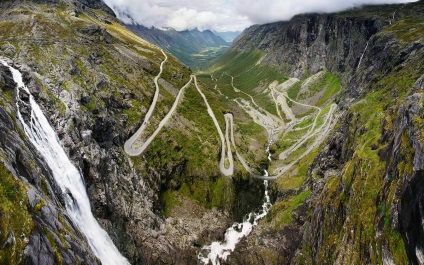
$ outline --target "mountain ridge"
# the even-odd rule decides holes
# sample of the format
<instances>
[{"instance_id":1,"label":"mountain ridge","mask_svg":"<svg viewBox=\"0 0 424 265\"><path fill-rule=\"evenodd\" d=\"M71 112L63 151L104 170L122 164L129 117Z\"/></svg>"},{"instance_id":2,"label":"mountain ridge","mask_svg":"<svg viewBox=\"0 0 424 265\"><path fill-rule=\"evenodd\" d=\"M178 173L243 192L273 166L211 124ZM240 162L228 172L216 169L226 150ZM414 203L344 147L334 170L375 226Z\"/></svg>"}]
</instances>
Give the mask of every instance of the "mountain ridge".
<instances>
[{"instance_id":1,"label":"mountain ridge","mask_svg":"<svg viewBox=\"0 0 424 265\"><path fill-rule=\"evenodd\" d=\"M151 29L144 26L136 24L127 24L126 27L140 37L172 53L176 56L183 62L194 69L203 67L207 61L212 58L216 58L217 54L211 55L213 56L201 55L196 61L195 55L200 54L208 49L226 47L230 44L209 30L199 31L198 29L179 31L173 29L163 30L152 27ZM202 59L202 56L206 56L207 59ZM219 54L221 53L218 49Z\"/></svg>"}]
</instances>

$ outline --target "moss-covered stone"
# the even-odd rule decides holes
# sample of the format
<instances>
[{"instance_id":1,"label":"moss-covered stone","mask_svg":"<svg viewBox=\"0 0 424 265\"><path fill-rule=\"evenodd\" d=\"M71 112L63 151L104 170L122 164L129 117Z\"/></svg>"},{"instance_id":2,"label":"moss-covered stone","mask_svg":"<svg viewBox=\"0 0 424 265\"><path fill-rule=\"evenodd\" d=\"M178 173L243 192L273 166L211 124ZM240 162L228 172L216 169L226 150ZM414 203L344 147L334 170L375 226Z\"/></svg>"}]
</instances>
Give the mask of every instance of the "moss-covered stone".
<instances>
[{"instance_id":1,"label":"moss-covered stone","mask_svg":"<svg viewBox=\"0 0 424 265\"><path fill-rule=\"evenodd\" d=\"M1 247L0 252L0 263L5 264L22 264L24 258L22 254L24 249L28 243L30 235L34 225L29 211L25 185L14 177L5 167L1 162L0 164L0 243ZM12 242L6 243L9 237L13 238Z\"/></svg>"}]
</instances>

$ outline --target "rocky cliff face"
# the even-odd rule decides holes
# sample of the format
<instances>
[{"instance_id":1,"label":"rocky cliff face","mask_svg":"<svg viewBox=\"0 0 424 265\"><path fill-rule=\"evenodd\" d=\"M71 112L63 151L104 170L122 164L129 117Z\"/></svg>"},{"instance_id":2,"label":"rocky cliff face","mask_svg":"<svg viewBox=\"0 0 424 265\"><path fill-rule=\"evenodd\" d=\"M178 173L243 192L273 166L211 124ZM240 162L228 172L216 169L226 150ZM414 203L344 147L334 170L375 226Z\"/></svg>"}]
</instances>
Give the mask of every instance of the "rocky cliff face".
<instances>
[{"instance_id":1,"label":"rocky cliff face","mask_svg":"<svg viewBox=\"0 0 424 265\"><path fill-rule=\"evenodd\" d=\"M281 71L289 76L300 78L312 75L324 69L328 70L333 73L337 73L348 87L352 97L358 97L368 85L374 82L378 72L388 72L392 70L387 68L400 63L413 51L406 49L402 51L400 46L393 42L393 34L399 34L401 30L391 30L396 22L407 23L416 18L422 10L422 4L416 4L415 7L399 5L379 6L372 6L357 10L347 11L335 14L316 14L300 15L287 22L281 22L263 25L256 25L246 29L231 48L240 51L259 50L265 52L261 63L279 67ZM359 64L373 66L368 69L358 68ZM405 42L412 45L409 49L416 49L412 40ZM417 30L409 26L412 31Z\"/></svg>"},{"instance_id":2,"label":"rocky cliff face","mask_svg":"<svg viewBox=\"0 0 424 265\"><path fill-rule=\"evenodd\" d=\"M252 49L256 49L264 51L265 55L262 62L266 64L275 65L279 66L282 71L299 78L319 72L325 68L333 72L338 72L345 73L349 72L358 65L358 55L363 52L367 41L384 26L384 21L377 18L359 17L355 14L349 15L330 14L328 15L316 14L304 15L297 16L288 22L282 22L265 25L254 26L246 30L232 48L244 51Z\"/></svg>"},{"instance_id":3,"label":"rocky cliff face","mask_svg":"<svg viewBox=\"0 0 424 265\"><path fill-rule=\"evenodd\" d=\"M0 258L4 263L15 264L19 263L34 264L55 264L62 263L69 264L81 262L88 264L100 264L99 260L93 254L84 237L75 226L64 208L62 195L52 175L48 166L31 147L31 143L23 136L23 129L18 121L16 123L16 104L12 104L16 86L9 68L1 66L0 71L0 81L2 93L2 106L0 110L0 133L1 137L0 144L1 174L2 178L1 183L3 193L1 202L1 230L2 252Z\"/></svg>"}]
</instances>

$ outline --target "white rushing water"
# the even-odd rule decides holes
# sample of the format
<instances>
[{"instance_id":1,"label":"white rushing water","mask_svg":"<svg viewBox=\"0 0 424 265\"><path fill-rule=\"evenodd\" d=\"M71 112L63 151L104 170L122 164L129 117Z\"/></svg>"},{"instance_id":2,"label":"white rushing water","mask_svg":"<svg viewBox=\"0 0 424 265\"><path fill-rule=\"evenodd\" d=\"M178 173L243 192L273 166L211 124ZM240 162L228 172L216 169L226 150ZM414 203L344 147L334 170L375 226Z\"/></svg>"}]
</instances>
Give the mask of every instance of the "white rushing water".
<instances>
[{"instance_id":1,"label":"white rushing water","mask_svg":"<svg viewBox=\"0 0 424 265\"><path fill-rule=\"evenodd\" d=\"M269 134L269 139L267 144L266 151L268 154L268 160L271 161L272 161L272 154L270 152L270 148L273 142L274 129L271 129L270 136ZM268 173L265 174L268 176ZM267 172L266 169L265 172Z\"/></svg>"},{"instance_id":2,"label":"white rushing water","mask_svg":"<svg viewBox=\"0 0 424 265\"><path fill-rule=\"evenodd\" d=\"M237 243L244 237L249 235L253 228L253 227L257 225L259 220L266 216L271 206L270 198L268 194L268 181L266 180L264 181L265 191L264 202L261 210L256 213L251 213L247 215L244 219L242 223L234 223L231 227L226 230L224 242L214 242L210 245L202 248L203 251L198 255L199 261L204 264L211 264L215 265L220 264L219 259L226 260L229 255L233 252ZM265 171L265 172L267 176L267 171Z\"/></svg>"},{"instance_id":3,"label":"white rushing water","mask_svg":"<svg viewBox=\"0 0 424 265\"><path fill-rule=\"evenodd\" d=\"M94 253L101 261L105 265L129 264L127 260L122 256L106 232L101 227L93 215L90 208L90 204L82 178L76 167L72 164L59 142L57 135L49 123L38 105L34 100L28 89L23 82L21 73L17 70L10 66L4 61L0 59L0 62L11 70L14 80L17 84L17 89L18 101L20 91L24 90L30 95L29 102L31 109L31 119L30 124L26 124L22 116L18 106L18 117L24 128L25 133L32 143L44 158L50 168L57 183L65 195L65 199L66 209L74 222L87 238L88 242Z\"/></svg>"}]
</instances>

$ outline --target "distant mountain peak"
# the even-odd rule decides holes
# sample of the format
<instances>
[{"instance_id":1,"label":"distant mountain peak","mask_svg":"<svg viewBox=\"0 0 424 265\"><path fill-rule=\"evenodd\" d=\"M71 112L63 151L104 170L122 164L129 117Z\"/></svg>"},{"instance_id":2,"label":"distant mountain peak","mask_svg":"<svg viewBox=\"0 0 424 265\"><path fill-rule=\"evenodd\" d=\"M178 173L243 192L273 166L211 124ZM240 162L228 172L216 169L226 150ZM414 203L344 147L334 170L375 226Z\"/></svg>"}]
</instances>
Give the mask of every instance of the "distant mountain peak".
<instances>
[{"instance_id":1,"label":"distant mountain peak","mask_svg":"<svg viewBox=\"0 0 424 265\"><path fill-rule=\"evenodd\" d=\"M211 30L205 30L201 31L197 28L183 31L177 31L172 28L159 29L154 27L150 28L144 26L132 24L127 24L126 27L140 37L172 53L184 63L189 66L195 68L199 67L199 59L193 56L211 48L215 48L220 49L225 46L229 46L229 43L219 36L215 35ZM204 57L201 58L204 62ZM214 58L219 54L216 54Z\"/></svg>"}]
</instances>

